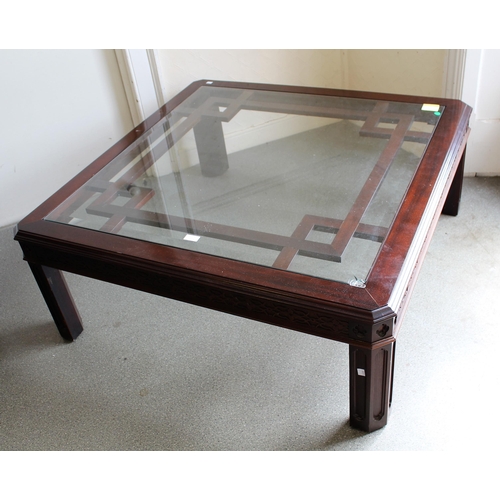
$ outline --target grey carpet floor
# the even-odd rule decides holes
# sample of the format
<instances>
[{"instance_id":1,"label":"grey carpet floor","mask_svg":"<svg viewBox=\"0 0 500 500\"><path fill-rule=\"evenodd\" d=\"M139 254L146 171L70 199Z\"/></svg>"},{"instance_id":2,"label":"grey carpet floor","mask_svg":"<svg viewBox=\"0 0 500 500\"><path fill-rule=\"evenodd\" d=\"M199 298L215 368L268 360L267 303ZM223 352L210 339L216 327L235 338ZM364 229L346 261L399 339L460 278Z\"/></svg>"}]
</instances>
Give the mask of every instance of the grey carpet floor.
<instances>
[{"instance_id":1,"label":"grey carpet floor","mask_svg":"<svg viewBox=\"0 0 500 500\"><path fill-rule=\"evenodd\" d=\"M499 439L495 432L499 379L496 355L499 347L498 312L500 293L500 178L466 178L459 217L442 216L422 269L397 343L393 405L388 426L369 435L348 427L348 349L345 345L199 308L70 274L66 275L86 329L74 343L65 343L59 336L10 227L0 230L0 450L436 450L477 453L496 448Z\"/></svg>"}]
</instances>

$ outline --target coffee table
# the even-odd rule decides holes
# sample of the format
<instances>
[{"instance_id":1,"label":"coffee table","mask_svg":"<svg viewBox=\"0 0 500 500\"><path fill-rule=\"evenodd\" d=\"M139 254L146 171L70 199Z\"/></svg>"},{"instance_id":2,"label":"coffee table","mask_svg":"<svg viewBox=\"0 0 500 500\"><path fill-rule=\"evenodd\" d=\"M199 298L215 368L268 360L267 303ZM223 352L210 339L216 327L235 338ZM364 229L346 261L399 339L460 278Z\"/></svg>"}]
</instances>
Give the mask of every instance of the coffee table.
<instances>
[{"instance_id":1,"label":"coffee table","mask_svg":"<svg viewBox=\"0 0 500 500\"><path fill-rule=\"evenodd\" d=\"M456 100L338 90L203 80L194 82L97 159L18 224L15 237L20 244L62 337L71 342L83 331L82 322L61 271L70 272L290 329L349 344L351 426L370 432L386 425L392 397L395 343L411 292L440 213L457 215L461 191L470 107Z\"/></svg>"}]
</instances>

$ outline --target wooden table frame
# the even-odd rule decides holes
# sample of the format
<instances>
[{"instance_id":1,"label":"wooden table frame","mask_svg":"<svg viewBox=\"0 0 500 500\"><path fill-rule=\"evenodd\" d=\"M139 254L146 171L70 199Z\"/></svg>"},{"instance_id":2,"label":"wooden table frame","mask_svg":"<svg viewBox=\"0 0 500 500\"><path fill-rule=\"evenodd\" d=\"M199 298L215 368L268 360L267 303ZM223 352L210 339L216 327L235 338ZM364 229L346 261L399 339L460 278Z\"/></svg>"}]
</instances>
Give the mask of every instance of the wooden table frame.
<instances>
[{"instance_id":1,"label":"wooden table frame","mask_svg":"<svg viewBox=\"0 0 500 500\"><path fill-rule=\"evenodd\" d=\"M386 425L392 396L395 342L410 295L436 224L441 213L457 215L459 206L471 108L458 100L438 99L445 109L392 225L380 234L380 228L360 227L360 207L366 206L391 162L391 157L409 130L408 122L394 118L397 125L390 135L378 177L366 184L345 221L322 221L338 232L327 257L338 261L348 240L358 232L376 233L384 241L366 283L359 287L286 271L295 250L284 245L274 267L265 267L125 237L109 232L99 232L46 220L46 216L57 209L62 213L75 202L75 192L201 86L225 87L243 90L241 101L227 106L224 113L236 113L244 104L244 97L254 90L361 98L369 100L423 103L430 99L421 97L312 88L225 82L195 82L137 127L18 224L15 239L19 242L61 335L68 341L74 340L83 330L82 322L61 271L70 272L255 320L349 344L350 374L350 424L368 432ZM223 165L222 171L211 171L213 155L224 157L226 148L209 149L216 142L220 143L220 132L205 121L211 118L204 115L181 126L194 130L201 163L206 165L206 175L220 175L228 167ZM149 199L147 190L131 194L131 204L120 212L110 214L105 200L117 194L104 185L99 187L102 197L95 210L108 210L108 231L116 231ZM385 112L382 105L371 118L364 117L366 134L378 134L377 121ZM304 227L322 224L317 220L306 220L292 237L303 240ZM131 186L130 179L123 179L122 190ZM218 136L214 142L207 134ZM320 108L313 113L321 116Z\"/></svg>"}]
</instances>

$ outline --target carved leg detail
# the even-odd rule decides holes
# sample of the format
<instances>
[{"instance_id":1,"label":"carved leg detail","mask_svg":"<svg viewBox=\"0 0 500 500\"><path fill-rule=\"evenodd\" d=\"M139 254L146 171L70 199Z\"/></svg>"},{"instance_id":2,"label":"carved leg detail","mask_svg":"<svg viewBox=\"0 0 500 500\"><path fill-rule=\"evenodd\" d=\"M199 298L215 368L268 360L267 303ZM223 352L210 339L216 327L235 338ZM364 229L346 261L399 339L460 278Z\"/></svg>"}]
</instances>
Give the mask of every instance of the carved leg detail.
<instances>
[{"instance_id":1,"label":"carved leg detail","mask_svg":"<svg viewBox=\"0 0 500 500\"><path fill-rule=\"evenodd\" d=\"M350 422L351 426L370 432L385 426L387 422L392 390L393 360L394 344L392 343L378 349L372 350L353 346L349 346L350 366Z\"/></svg>"},{"instance_id":2,"label":"carved leg detail","mask_svg":"<svg viewBox=\"0 0 500 500\"><path fill-rule=\"evenodd\" d=\"M61 336L66 340L73 341L83 330L81 319L73 300L65 279L61 271L56 269L31 263L29 263L31 269Z\"/></svg>"}]
</instances>

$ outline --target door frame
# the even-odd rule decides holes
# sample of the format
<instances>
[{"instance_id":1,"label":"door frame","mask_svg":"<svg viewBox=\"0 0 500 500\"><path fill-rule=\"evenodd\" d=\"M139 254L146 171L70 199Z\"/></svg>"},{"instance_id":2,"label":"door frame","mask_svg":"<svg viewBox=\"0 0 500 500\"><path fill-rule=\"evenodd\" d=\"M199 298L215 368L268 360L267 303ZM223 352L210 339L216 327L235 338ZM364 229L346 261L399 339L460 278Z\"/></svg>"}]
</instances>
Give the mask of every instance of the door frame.
<instances>
[{"instance_id":1,"label":"door frame","mask_svg":"<svg viewBox=\"0 0 500 500\"><path fill-rule=\"evenodd\" d=\"M130 111L134 125L138 125L166 102L166 89L163 74L160 65L160 61L157 49L115 49L116 56Z\"/></svg>"}]
</instances>

